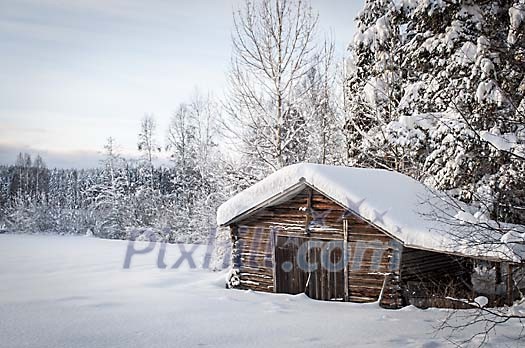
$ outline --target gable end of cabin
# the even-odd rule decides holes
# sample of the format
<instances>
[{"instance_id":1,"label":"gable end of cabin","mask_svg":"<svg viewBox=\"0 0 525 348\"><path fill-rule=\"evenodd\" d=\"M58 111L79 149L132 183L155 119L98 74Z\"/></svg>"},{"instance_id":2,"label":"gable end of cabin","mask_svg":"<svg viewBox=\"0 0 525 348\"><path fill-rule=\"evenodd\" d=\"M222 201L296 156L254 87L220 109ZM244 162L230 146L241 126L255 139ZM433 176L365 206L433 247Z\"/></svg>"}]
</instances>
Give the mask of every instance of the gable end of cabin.
<instances>
[{"instance_id":1,"label":"gable end of cabin","mask_svg":"<svg viewBox=\"0 0 525 348\"><path fill-rule=\"evenodd\" d=\"M296 294L305 292L314 299L359 302L372 302L380 300L381 306L389 308L398 308L402 306L402 295L399 284L401 254L403 249L401 243L313 188L306 185L302 190L282 202L272 206L261 208L230 225L233 248L233 265L238 277L238 288L269 292L275 292Z\"/></svg>"}]
</instances>

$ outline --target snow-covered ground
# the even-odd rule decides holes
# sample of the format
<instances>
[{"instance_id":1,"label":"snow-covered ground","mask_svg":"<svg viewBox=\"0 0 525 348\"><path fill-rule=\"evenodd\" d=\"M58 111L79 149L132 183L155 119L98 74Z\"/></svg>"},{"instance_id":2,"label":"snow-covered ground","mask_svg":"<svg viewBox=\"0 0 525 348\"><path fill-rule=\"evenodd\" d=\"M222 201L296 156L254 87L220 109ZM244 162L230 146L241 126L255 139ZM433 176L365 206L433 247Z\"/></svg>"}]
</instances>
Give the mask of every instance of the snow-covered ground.
<instances>
[{"instance_id":1,"label":"snow-covered ground","mask_svg":"<svg viewBox=\"0 0 525 348\"><path fill-rule=\"evenodd\" d=\"M123 269L128 242L81 237L0 235L0 347L194 347L198 346L229 347L278 346L371 347L441 347L452 346L444 336L435 332L435 328L446 314L446 310L420 310L410 307L397 311L380 309L376 304L329 303L311 300L302 295L294 296L256 293L250 291L228 290L224 288L225 274L198 269L189 269L187 261L178 269L170 269L180 256L180 247L169 245L164 259L167 269L157 268L158 246L151 253L133 256L130 269ZM499 330L488 346L497 347L519 347L520 343L511 339L520 333L519 323L513 322ZM206 246L201 246L193 253L196 266L201 267Z\"/></svg>"}]
</instances>

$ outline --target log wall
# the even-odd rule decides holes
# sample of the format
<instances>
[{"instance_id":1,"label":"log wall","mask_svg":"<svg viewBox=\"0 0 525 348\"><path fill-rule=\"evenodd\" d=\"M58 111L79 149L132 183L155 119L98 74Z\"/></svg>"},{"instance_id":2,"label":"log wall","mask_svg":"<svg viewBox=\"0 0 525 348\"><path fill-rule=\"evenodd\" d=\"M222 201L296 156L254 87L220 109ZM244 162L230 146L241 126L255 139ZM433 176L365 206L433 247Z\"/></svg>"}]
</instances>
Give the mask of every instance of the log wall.
<instances>
[{"instance_id":1,"label":"log wall","mask_svg":"<svg viewBox=\"0 0 525 348\"><path fill-rule=\"evenodd\" d=\"M320 193L308 187L287 201L278 205L261 209L250 216L231 226L232 239L234 244L234 267L239 270L240 288L261 291L274 292L275 269L274 264L274 244L275 236L298 237L320 242L338 241L343 242L345 238L345 223L347 230L347 241L341 244L347 248L347 266L345 272L346 279L344 300L356 302L368 302L377 301L382 293L380 304L385 307L396 308L402 305L399 284L399 263L402 245L354 214L348 212L343 208Z\"/></svg>"}]
</instances>

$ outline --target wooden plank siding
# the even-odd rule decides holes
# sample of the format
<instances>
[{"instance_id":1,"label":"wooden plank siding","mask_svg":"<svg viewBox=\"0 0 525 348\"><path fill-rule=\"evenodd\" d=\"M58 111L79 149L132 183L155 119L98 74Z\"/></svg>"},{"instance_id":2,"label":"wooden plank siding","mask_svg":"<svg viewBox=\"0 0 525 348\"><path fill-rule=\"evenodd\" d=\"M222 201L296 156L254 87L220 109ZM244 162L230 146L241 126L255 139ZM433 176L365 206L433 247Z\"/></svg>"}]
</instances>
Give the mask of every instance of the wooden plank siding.
<instances>
[{"instance_id":1,"label":"wooden plank siding","mask_svg":"<svg viewBox=\"0 0 525 348\"><path fill-rule=\"evenodd\" d=\"M336 241L347 247L347 263L345 269L324 282L328 284L339 284L341 280L346 281L345 286L322 292L318 285L323 283L321 278L318 284L313 286L320 295L310 294L323 299L344 299L356 302L371 302L379 300L383 307L396 308L401 306L401 298L398 284L400 267L399 262L402 249L401 244L366 221L348 211L322 194L308 187L299 193L285 202L274 206L263 208L231 226L234 255L234 267L239 269L240 288L260 291L275 292L276 269L274 265L276 236L298 238L325 243ZM308 254L311 262L318 262L319 256L315 250ZM348 240L344 242L344 225L347 229ZM315 271L310 277L315 278ZM314 283L319 280L309 279ZM342 279L346 273L347 280Z\"/></svg>"},{"instance_id":2,"label":"wooden plank siding","mask_svg":"<svg viewBox=\"0 0 525 348\"><path fill-rule=\"evenodd\" d=\"M291 238L279 236L276 238L275 257L275 264L281 266L277 268L275 273L276 279L275 283L277 292L293 294L297 294L305 292L307 283L308 273L301 268L297 260L298 249L308 240L304 238Z\"/></svg>"},{"instance_id":3,"label":"wooden plank siding","mask_svg":"<svg viewBox=\"0 0 525 348\"><path fill-rule=\"evenodd\" d=\"M345 301L345 284L344 271L343 248L342 241L335 241L327 242L319 240L310 240L310 244L311 248L308 255L310 265L313 265L312 269L309 273L309 279L306 293L311 298L320 300L341 301Z\"/></svg>"},{"instance_id":4,"label":"wooden plank siding","mask_svg":"<svg viewBox=\"0 0 525 348\"><path fill-rule=\"evenodd\" d=\"M471 283L472 259L457 256L405 247L402 253L402 264L401 269L402 279L402 286L405 290L404 296L406 304L412 304L418 307L469 308L470 306L446 298L472 298L476 296L472 291Z\"/></svg>"}]
</instances>

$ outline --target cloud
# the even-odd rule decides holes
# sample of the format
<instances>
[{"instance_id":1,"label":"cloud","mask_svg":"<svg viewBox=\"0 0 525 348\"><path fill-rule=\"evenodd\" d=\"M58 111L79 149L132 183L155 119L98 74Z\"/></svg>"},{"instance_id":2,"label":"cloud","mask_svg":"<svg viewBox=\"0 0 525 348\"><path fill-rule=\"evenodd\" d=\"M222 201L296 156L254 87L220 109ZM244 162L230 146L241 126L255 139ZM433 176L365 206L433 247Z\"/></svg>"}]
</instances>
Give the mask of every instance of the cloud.
<instances>
[{"instance_id":1,"label":"cloud","mask_svg":"<svg viewBox=\"0 0 525 348\"><path fill-rule=\"evenodd\" d=\"M19 152L30 154L33 159L38 155L42 157L48 168L77 169L88 169L100 167L104 158L104 154L100 151L76 149L68 151L53 149L44 149L36 147L24 145L16 145L0 143L0 165L11 165L15 163ZM136 151L131 151L124 149L117 144L116 149L117 153L131 163L137 163L140 159L140 154ZM154 161L154 166L172 166L171 162L167 153L163 153L157 155Z\"/></svg>"},{"instance_id":2,"label":"cloud","mask_svg":"<svg viewBox=\"0 0 525 348\"><path fill-rule=\"evenodd\" d=\"M14 164L16 160L18 153L23 152L29 153L33 157L40 155L44 160L48 168L75 168L82 169L99 167L102 156L99 152L86 150L61 151L55 150L47 150L36 148L29 146L25 146L4 144L0 144L0 164L7 165Z\"/></svg>"}]
</instances>

